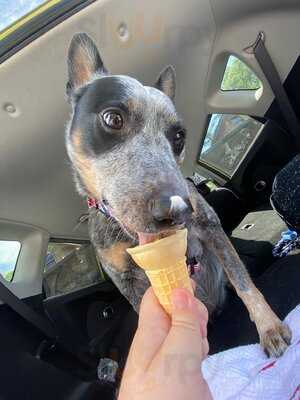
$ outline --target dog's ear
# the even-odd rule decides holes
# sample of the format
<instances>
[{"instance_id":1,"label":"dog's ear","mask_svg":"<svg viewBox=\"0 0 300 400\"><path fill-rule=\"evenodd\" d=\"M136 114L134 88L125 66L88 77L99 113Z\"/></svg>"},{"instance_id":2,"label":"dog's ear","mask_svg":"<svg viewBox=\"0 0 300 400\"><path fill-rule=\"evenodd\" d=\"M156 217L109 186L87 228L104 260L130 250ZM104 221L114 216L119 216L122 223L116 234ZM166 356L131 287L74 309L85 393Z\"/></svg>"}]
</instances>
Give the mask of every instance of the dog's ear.
<instances>
[{"instance_id":1,"label":"dog's ear","mask_svg":"<svg viewBox=\"0 0 300 400\"><path fill-rule=\"evenodd\" d=\"M96 73L102 74L106 74L107 72L104 66L96 46L92 39L86 33L79 33L74 35L70 44L68 54L68 74L67 95L70 95L78 88L89 82Z\"/></svg>"},{"instance_id":2,"label":"dog's ear","mask_svg":"<svg viewBox=\"0 0 300 400\"><path fill-rule=\"evenodd\" d=\"M155 87L164 93L173 100L174 100L175 96L176 86L176 77L175 70L173 66L169 65L161 72L155 85Z\"/></svg>"}]
</instances>

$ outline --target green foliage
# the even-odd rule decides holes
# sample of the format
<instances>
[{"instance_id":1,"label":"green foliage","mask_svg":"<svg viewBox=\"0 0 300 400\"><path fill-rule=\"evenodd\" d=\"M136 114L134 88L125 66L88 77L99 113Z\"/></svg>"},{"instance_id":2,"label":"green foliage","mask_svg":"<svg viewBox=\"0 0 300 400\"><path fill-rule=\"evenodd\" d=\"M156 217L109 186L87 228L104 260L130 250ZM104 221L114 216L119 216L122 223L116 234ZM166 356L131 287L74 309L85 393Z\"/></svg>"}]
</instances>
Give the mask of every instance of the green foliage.
<instances>
[{"instance_id":1,"label":"green foliage","mask_svg":"<svg viewBox=\"0 0 300 400\"><path fill-rule=\"evenodd\" d=\"M230 56L228 61L222 82L221 86L221 90L227 91L230 90L253 90L257 89L261 87L261 83L260 81L247 65L234 56Z\"/></svg>"},{"instance_id":2,"label":"green foliage","mask_svg":"<svg viewBox=\"0 0 300 400\"><path fill-rule=\"evenodd\" d=\"M4 279L10 282L12 280L14 271L8 271L10 272L3 273L3 275Z\"/></svg>"}]
</instances>

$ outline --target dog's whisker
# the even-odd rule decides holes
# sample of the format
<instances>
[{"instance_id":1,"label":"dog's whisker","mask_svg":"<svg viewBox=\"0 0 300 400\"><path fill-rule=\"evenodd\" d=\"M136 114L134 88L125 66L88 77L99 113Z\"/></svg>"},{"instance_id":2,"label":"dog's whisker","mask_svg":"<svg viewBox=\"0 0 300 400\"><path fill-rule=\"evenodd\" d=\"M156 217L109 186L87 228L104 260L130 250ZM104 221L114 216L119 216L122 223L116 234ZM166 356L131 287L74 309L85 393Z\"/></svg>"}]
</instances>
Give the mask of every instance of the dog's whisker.
<instances>
[{"instance_id":1,"label":"dog's whisker","mask_svg":"<svg viewBox=\"0 0 300 400\"><path fill-rule=\"evenodd\" d=\"M115 239L114 243L117 243L119 239L120 240L121 240L123 236L123 234L124 234L122 229L119 229L119 231Z\"/></svg>"},{"instance_id":2,"label":"dog's whisker","mask_svg":"<svg viewBox=\"0 0 300 400\"><path fill-rule=\"evenodd\" d=\"M108 238L109 231L112 224L112 218L110 217L108 217L108 222L106 226L106 229L104 235L104 243L106 243L106 241Z\"/></svg>"},{"instance_id":3,"label":"dog's whisker","mask_svg":"<svg viewBox=\"0 0 300 400\"><path fill-rule=\"evenodd\" d=\"M113 241L113 245L114 244L118 241L120 233L121 232L122 234L122 229L117 225L115 220L111 217L110 218L108 226L107 232L109 236L109 242ZM116 238L115 235L115 232L117 230Z\"/></svg>"}]
</instances>

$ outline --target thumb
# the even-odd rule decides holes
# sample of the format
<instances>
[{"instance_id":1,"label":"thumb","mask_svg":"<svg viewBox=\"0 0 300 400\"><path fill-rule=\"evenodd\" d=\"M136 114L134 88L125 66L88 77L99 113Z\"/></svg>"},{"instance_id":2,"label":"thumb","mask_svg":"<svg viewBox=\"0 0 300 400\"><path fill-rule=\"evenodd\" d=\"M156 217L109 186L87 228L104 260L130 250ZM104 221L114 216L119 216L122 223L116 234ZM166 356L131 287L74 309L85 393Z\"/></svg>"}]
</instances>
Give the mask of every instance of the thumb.
<instances>
[{"instance_id":1,"label":"thumb","mask_svg":"<svg viewBox=\"0 0 300 400\"><path fill-rule=\"evenodd\" d=\"M178 368L180 368L181 374L188 374L199 373L200 365L202 361L207 355L208 351L207 332L207 327L208 313L206 307L199 301L186 289L175 289L172 294L172 321L171 328L162 348L163 353L169 357L173 358L173 366L178 363Z\"/></svg>"},{"instance_id":2,"label":"thumb","mask_svg":"<svg viewBox=\"0 0 300 400\"><path fill-rule=\"evenodd\" d=\"M170 319L158 301L151 286L146 292L143 297L140 309L138 328L135 334L128 358L127 362L136 365L140 371L144 371L149 365L161 346L168 334L170 327Z\"/></svg>"}]
</instances>

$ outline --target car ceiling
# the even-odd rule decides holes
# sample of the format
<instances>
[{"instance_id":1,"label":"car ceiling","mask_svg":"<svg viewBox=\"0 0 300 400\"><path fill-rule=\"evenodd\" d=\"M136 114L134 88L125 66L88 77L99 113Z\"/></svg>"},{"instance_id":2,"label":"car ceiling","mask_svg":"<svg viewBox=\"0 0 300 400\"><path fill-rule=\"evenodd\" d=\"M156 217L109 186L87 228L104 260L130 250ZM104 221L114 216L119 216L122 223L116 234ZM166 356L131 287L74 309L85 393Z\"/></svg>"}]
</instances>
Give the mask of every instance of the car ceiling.
<instances>
[{"instance_id":1,"label":"car ceiling","mask_svg":"<svg viewBox=\"0 0 300 400\"><path fill-rule=\"evenodd\" d=\"M98 45L103 59L110 72L130 75L149 85L153 83L163 67L168 64L174 64L177 74L177 95L176 104L180 114L184 117L188 131L187 155L183 168L185 174L191 174L196 168L196 160L206 124L208 114L213 112L240 113L263 116L273 100L272 92L253 56L245 53L243 49L253 43L259 31L264 31L266 35L266 45L284 81L300 53L300 5L298 1L262 0L188 0L183 3L177 0L154 1L138 0L98 0L50 30L19 51L0 65L0 218L29 224L42 228L55 237L72 238L86 238L87 232L85 223L78 226L78 218L87 211L85 200L76 193L64 144L64 131L70 112L65 96L66 72L66 54L69 42L75 32L86 32L92 36ZM256 72L263 84L263 92L259 98L252 92L223 93L219 89L227 58L232 52L242 59ZM126 24L129 33L124 37L118 33ZM11 103L17 111L8 113Z\"/></svg>"}]
</instances>

